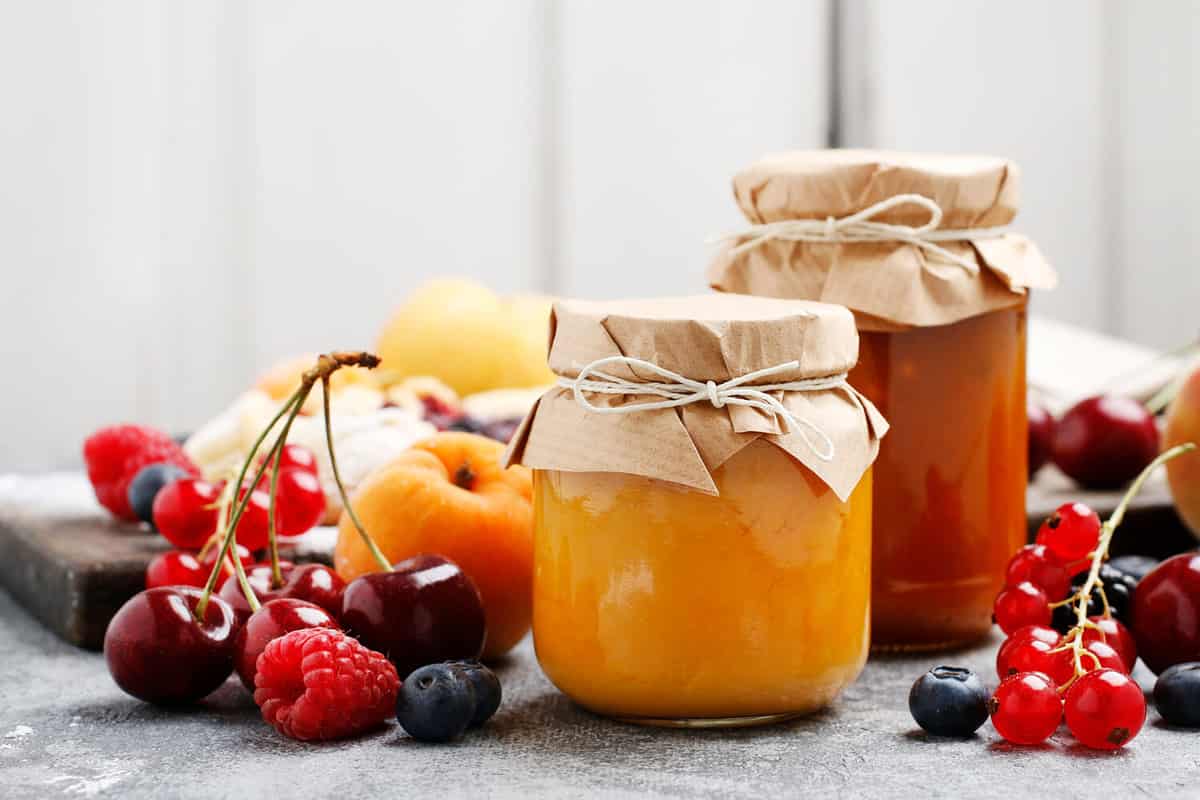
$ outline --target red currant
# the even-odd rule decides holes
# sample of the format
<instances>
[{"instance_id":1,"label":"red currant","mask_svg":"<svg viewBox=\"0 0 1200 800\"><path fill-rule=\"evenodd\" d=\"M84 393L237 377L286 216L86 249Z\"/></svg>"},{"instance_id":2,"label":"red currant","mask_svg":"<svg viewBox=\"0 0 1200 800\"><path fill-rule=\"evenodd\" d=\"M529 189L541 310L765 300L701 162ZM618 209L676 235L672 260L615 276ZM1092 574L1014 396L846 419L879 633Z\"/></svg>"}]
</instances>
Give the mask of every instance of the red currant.
<instances>
[{"instance_id":1,"label":"red currant","mask_svg":"<svg viewBox=\"0 0 1200 800\"><path fill-rule=\"evenodd\" d=\"M999 734L1014 744L1028 745L1039 744L1049 737L1057 728L1062 718L1062 703L1054 685L1048 677L1039 673L1019 673L1003 680L990 700L989 706L993 724Z\"/></svg>"},{"instance_id":2,"label":"red currant","mask_svg":"<svg viewBox=\"0 0 1200 800\"><path fill-rule=\"evenodd\" d=\"M1010 670L1009 665L1009 660L1014 649L1032 640L1041 641L1052 646L1056 646L1060 638L1058 632L1049 627L1034 625L1030 625L1017 630L1004 641L998 651L996 665L998 676L1002 678L1008 675L1023 670Z\"/></svg>"},{"instance_id":3,"label":"red currant","mask_svg":"<svg viewBox=\"0 0 1200 800\"><path fill-rule=\"evenodd\" d=\"M219 547L210 547L203 560L199 560L196 553L179 550L172 550L157 554L146 567L146 589L162 586L181 585L199 587L205 586L219 552ZM227 560L217 584L218 590L226 578L234 573L231 560ZM238 552L243 565L248 566L254 562L250 551L239 545Z\"/></svg>"},{"instance_id":4,"label":"red currant","mask_svg":"<svg viewBox=\"0 0 1200 800\"><path fill-rule=\"evenodd\" d=\"M1067 725L1071 732L1082 744L1093 749L1112 750L1124 745L1136 736L1145 722L1146 714L1145 698L1138 684L1122 672L1111 669L1101 669L1082 676L1075 682L1067 693L1065 704Z\"/></svg>"},{"instance_id":5,"label":"red currant","mask_svg":"<svg viewBox=\"0 0 1200 800\"><path fill-rule=\"evenodd\" d=\"M182 585L186 586L203 587L207 580L211 567L207 568L201 564L193 553L177 550L172 550L155 555L147 567L145 578L145 588L149 589L163 586Z\"/></svg>"},{"instance_id":6,"label":"red currant","mask_svg":"<svg viewBox=\"0 0 1200 800\"><path fill-rule=\"evenodd\" d=\"M289 468L280 471L277 488L276 522L278 535L285 537L293 537L304 533L319 523L324 516L326 505L324 492L316 475L303 469ZM270 487L269 476L264 476L264 482L260 484L260 490L268 492Z\"/></svg>"},{"instance_id":7,"label":"red currant","mask_svg":"<svg viewBox=\"0 0 1200 800\"><path fill-rule=\"evenodd\" d=\"M1137 650L1135 640L1129 629L1119 621L1110 617L1094 616L1088 619L1100 627L1099 631L1093 628L1086 628L1083 637L1085 644L1099 639L1109 645L1119 653L1124 663L1126 673L1131 673L1136 663L1137 657Z\"/></svg>"},{"instance_id":8,"label":"red currant","mask_svg":"<svg viewBox=\"0 0 1200 800\"><path fill-rule=\"evenodd\" d=\"M1062 654L1054 652L1058 643L1048 643L1040 639L1028 638L1005 652L1003 662L998 655L997 670L998 676L1003 679L1016 674L1030 672L1038 672L1050 677L1056 686L1063 685L1074 673L1073 667L1061 658Z\"/></svg>"},{"instance_id":9,"label":"red currant","mask_svg":"<svg viewBox=\"0 0 1200 800\"><path fill-rule=\"evenodd\" d=\"M1027 581L1016 585L1007 587L999 593L995 601L993 615L996 622L1006 634L1010 634L1023 627L1030 625L1048 626L1051 621L1052 613L1046 593L1042 589Z\"/></svg>"},{"instance_id":10,"label":"red currant","mask_svg":"<svg viewBox=\"0 0 1200 800\"><path fill-rule=\"evenodd\" d=\"M236 533L237 542L251 550L261 550L267 546L269 538L268 524L269 494L259 489L250 492L250 498L238 522ZM245 495L244 488L239 494L239 503Z\"/></svg>"},{"instance_id":11,"label":"red currant","mask_svg":"<svg viewBox=\"0 0 1200 800\"><path fill-rule=\"evenodd\" d=\"M301 445L288 443L284 446L281 453L279 467L281 471L291 468L297 468L305 470L314 475L318 475L318 466L315 454L308 448ZM264 474L268 481L271 471L269 467Z\"/></svg>"},{"instance_id":12,"label":"red currant","mask_svg":"<svg viewBox=\"0 0 1200 800\"><path fill-rule=\"evenodd\" d=\"M1096 549L1100 538L1101 521L1095 511L1083 503L1071 502L1062 505L1041 525L1035 542L1046 546L1050 553L1064 563L1069 563L1083 558Z\"/></svg>"},{"instance_id":13,"label":"red currant","mask_svg":"<svg viewBox=\"0 0 1200 800\"><path fill-rule=\"evenodd\" d=\"M1042 589L1048 597L1056 601L1064 598L1068 595L1071 583L1071 576L1067 567L1042 544L1024 545L1009 562L1006 573L1006 585L1014 586L1027 581Z\"/></svg>"},{"instance_id":14,"label":"red currant","mask_svg":"<svg viewBox=\"0 0 1200 800\"><path fill-rule=\"evenodd\" d=\"M217 486L196 478L183 478L170 483L161 490L155 498L152 511L155 527L170 542L180 549L199 549L215 531L218 517L217 503L220 491Z\"/></svg>"}]
</instances>

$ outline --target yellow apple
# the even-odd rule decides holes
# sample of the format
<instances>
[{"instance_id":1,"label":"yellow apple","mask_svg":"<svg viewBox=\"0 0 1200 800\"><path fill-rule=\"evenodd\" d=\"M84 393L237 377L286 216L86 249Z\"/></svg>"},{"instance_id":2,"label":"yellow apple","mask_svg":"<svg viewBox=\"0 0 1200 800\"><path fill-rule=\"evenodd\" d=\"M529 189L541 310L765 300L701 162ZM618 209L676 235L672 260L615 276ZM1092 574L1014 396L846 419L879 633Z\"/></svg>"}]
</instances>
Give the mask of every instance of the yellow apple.
<instances>
[{"instance_id":1,"label":"yellow apple","mask_svg":"<svg viewBox=\"0 0 1200 800\"><path fill-rule=\"evenodd\" d=\"M554 378L545 365L550 299L530 296L503 299L481 284L466 279L443 279L427 283L412 294L385 325L376 348L387 374L400 377L434 375L462 395L498 388L549 385Z\"/></svg>"}]
</instances>

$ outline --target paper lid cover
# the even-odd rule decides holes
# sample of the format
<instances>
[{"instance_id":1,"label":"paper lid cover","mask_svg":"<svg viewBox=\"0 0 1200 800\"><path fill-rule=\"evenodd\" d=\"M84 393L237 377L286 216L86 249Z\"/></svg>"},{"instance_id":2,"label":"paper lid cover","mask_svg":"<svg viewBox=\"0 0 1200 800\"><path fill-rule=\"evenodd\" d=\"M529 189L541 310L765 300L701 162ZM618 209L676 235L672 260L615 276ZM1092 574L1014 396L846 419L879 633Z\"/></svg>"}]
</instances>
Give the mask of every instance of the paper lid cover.
<instances>
[{"instance_id":1,"label":"paper lid cover","mask_svg":"<svg viewBox=\"0 0 1200 800\"><path fill-rule=\"evenodd\" d=\"M717 494L712 472L750 443L763 437L790 454L845 499L877 455L879 441L888 425L870 402L847 385L833 390L772 392L793 416L812 422L832 442L834 457L824 461L800 430L792 430L777 416L753 407L697 402L673 408L610 414L592 412L577 401L572 388L557 386L542 396L515 433L504 461L541 469L627 473L676 483L705 493ZM576 379L583 367L599 359L620 356L639 359L697 381L721 383L756 371L796 361L796 365L754 383L773 384L842 375L856 363L858 339L853 316L847 309L829 304L710 293L691 297L600 302L559 301L552 310L549 356L550 369L563 378ZM604 369L621 380L644 383L663 379L624 362ZM588 395L595 405L622 406L657 399L644 394Z\"/></svg>"}]
</instances>

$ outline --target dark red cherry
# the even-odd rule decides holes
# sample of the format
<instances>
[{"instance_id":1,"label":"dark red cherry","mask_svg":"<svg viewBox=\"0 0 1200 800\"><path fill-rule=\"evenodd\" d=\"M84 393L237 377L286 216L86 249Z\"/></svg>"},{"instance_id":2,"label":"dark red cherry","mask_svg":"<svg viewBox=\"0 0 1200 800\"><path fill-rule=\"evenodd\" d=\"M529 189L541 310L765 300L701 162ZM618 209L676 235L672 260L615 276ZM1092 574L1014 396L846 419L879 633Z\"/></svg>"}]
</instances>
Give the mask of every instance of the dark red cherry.
<instances>
[{"instance_id":1,"label":"dark red cherry","mask_svg":"<svg viewBox=\"0 0 1200 800\"><path fill-rule=\"evenodd\" d=\"M1075 405L1062 416L1055 426L1052 449L1053 460L1062 471L1086 488L1113 489L1122 487L1138 475L1159 453L1159 434L1154 417L1142 404L1131 398L1115 395L1090 397Z\"/></svg>"},{"instance_id":2,"label":"dark red cherry","mask_svg":"<svg viewBox=\"0 0 1200 800\"><path fill-rule=\"evenodd\" d=\"M103 649L110 674L121 689L134 697L148 702L167 705L194 702L209 694L221 685L232 672L235 635L238 627L232 609L217 596L210 597L202 623L193 615L203 592L198 588L177 586L147 589L125 603L110 622L106 632Z\"/></svg>"},{"instance_id":3,"label":"dark red cherry","mask_svg":"<svg viewBox=\"0 0 1200 800\"><path fill-rule=\"evenodd\" d=\"M1134 595L1131 625L1141 659L1156 674L1175 664L1200 660L1200 553L1192 552L1177 555L1162 562L1139 582Z\"/></svg>"},{"instance_id":4,"label":"dark red cherry","mask_svg":"<svg viewBox=\"0 0 1200 800\"><path fill-rule=\"evenodd\" d=\"M318 564L304 564L298 565L282 560L279 565L284 582L278 586L272 586L272 571L269 563L257 564L247 570L247 578L259 602L264 604L270 600L288 597L307 601L321 607L336 617L342 609L342 594L346 583L329 567ZM238 582L235 577L225 581L219 593L235 612L239 621L244 622L249 618L252 612Z\"/></svg>"},{"instance_id":5,"label":"dark red cherry","mask_svg":"<svg viewBox=\"0 0 1200 800\"><path fill-rule=\"evenodd\" d=\"M279 465L281 471L290 468L301 468L315 475L318 475L318 466L315 454L308 448L298 444L288 443L283 447ZM271 471L270 466L264 474L269 478ZM256 464L261 464L262 457L256 460Z\"/></svg>"},{"instance_id":6,"label":"dark red cherry","mask_svg":"<svg viewBox=\"0 0 1200 800\"><path fill-rule=\"evenodd\" d=\"M328 611L309 602L293 598L280 598L265 602L258 611L251 615L236 637L234 649L234 667L243 684L251 691L255 689L254 681L257 659L270 641L294 630L319 627L341 629L336 620Z\"/></svg>"},{"instance_id":7,"label":"dark red cherry","mask_svg":"<svg viewBox=\"0 0 1200 800\"><path fill-rule=\"evenodd\" d=\"M439 555L419 555L397 564L392 572L367 574L353 580L345 588L340 619L344 627L365 645L388 656L401 676L406 676L418 667L437 662L462 659L477 659L482 651L486 631L484 613L478 590L468 576L453 562Z\"/></svg>"},{"instance_id":8,"label":"dark red cherry","mask_svg":"<svg viewBox=\"0 0 1200 800\"><path fill-rule=\"evenodd\" d=\"M1028 399L1027 404L1028 432L1028 473L1031 478L1050 458L1055 427L1054 417L1042 406Z\"/></svg>"}]
</instances>

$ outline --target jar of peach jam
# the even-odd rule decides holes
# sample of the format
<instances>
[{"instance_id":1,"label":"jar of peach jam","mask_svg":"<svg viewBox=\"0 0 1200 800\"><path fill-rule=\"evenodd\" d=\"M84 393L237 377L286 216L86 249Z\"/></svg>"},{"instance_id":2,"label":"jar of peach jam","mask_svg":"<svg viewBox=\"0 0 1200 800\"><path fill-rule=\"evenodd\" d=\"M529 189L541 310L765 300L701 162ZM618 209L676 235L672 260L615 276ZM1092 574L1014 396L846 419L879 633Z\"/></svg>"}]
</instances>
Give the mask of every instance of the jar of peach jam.
<instances>
[{"instance_id":1,"label":"jar of peach jam","mask_svg":"<svg viewBox=\"0 0 1200 800\"><path fill-rule=\"evenodd\" d=\"M702 297L605 303L564 302L556 305L549 362L561 384L543 396L515 437L508 457L534 468L535 543L534 636L538 660L550 680L577 703L599 714L641 723L680 726L738 726L772 721L822 709L858 676L868 654L871 532L871 465L888 424L843 377L856 361L857 336L848 310L821 304L710 295Z\"/></svg>"},{"instance_id":2,"label":"jar of peach jam","mask_svg":"<svg viewBox=\"0 0 1200 800\"><path fill-rule=\"evenodd\" d=\"M734 178L735 195L753 228L730 242L710 268L710 283L724 291L840 302L854 310L861 336L860 362L850 373L850 381L872 399L893 425L874 469L872 644L882 649L935 649L976 640L990 631L992 602L1003 584L1006 562L1025 540L1026 438L1025 331L1029 289L1054 285L1055 275L1032 243L1007 229L1017 210L1018 170L1013 163L999 158L932 156L861 151L794 152L765 158Z\"/></svg>"}]
</instances>

